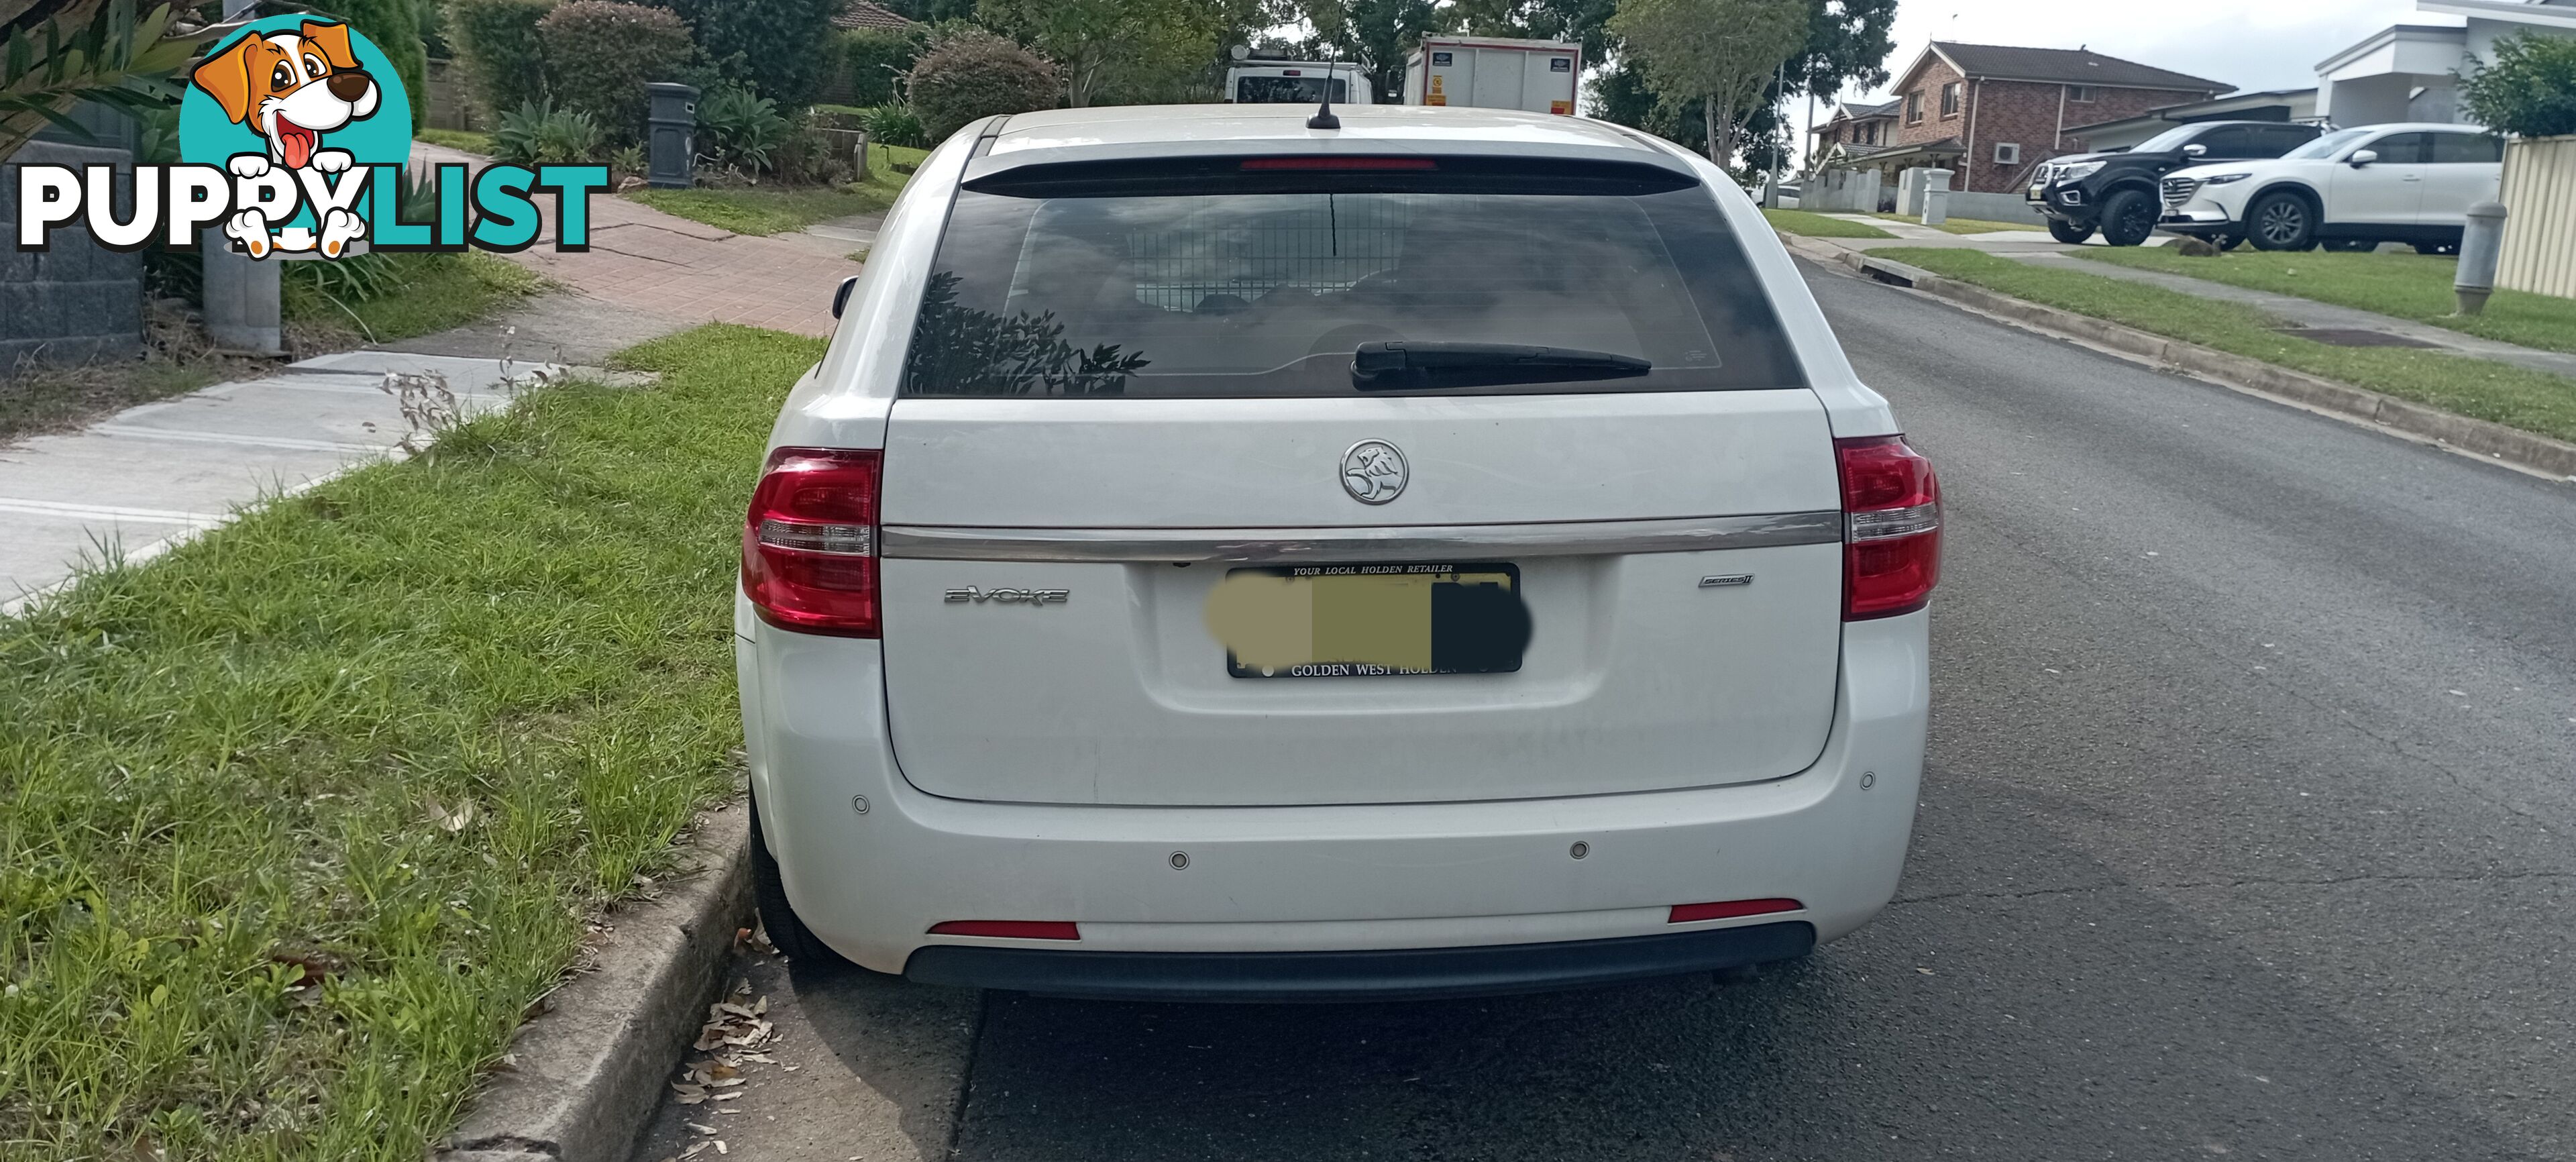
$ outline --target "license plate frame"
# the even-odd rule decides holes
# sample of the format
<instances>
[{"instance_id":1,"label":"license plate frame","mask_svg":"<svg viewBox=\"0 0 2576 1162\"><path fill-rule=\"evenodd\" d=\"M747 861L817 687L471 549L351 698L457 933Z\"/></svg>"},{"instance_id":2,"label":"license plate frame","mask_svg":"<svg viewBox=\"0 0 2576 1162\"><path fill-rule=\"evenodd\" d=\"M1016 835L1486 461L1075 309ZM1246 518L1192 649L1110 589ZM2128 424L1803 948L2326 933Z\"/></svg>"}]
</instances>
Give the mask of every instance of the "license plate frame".
<instances>
[{"instance_id":1,"label":"license plate frame","mask_svg":"<svg viewBox=\"0 0 2576 1162\"><path fill-rule=\"evenodd\" d=\"M1476 561L1250 566L1230 569L1220 587L1235 594L1226 600L1211 594L1209 626L1226 645L1224 662L1229 677L1257 681L1377 677L1447 677L1517 673L1524 663L1531 625L1520 566L1512 562ZM1301 629L1309 657L1291 658Z\"/></svg>"}]
</instances>

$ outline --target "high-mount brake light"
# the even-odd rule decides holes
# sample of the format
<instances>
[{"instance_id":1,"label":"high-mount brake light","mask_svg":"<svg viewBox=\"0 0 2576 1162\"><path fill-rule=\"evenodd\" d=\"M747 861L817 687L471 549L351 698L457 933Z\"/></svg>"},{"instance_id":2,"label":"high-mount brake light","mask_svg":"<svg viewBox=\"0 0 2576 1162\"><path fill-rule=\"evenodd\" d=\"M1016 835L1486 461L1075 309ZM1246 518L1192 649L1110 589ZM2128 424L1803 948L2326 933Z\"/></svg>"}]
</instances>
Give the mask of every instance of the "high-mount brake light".
<instances>
[{"instance_id":1,"label":"high-mount brake light","mask_svg":"<svg viewBox=\"0 0 2576 1162\"><path fill-rule=\"evenodd\" d=\"M751 502L742 535L741 584L760 616L774 626L802 632L872 638L880 634L880 602L876 546L882 457L878 451L789 447L773 452Z\"/></svg>"},{"instance_id":2,"label":"high-mount brake light","mask_svg":"<svg viewBox=\"0 0 2576 1162\"><path fill-rule=\"evenodd\" d=\"M1844 609L1845 621L1895 616L1924 608L1938 579L1940 547L1939 485L1931 463L1896 435L1837 439L1835 443L1846 515Z\"/></svg>"},{"instance_id":3,"label":"high-mount brake light","mask_svg":"<svg viewBox=\"0 0 2576 1162\"><path fill-rule=\"evenodd\" d=\"M1431 158L1411 157L1292 156L1244 159L1239 168L1244 171L1380 171L1399 170L1420 171L1437 170L1438 164Z\"/></svg>"}]
</instances>

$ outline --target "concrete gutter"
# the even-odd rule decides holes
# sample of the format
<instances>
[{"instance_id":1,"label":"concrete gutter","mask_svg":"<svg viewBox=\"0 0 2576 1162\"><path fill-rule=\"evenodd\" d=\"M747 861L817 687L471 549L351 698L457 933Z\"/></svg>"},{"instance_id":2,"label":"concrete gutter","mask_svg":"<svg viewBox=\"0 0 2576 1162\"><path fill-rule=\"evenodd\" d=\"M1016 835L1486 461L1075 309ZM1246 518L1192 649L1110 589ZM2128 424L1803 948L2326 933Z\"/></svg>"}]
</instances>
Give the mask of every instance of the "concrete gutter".
<instances>
[{"instance_id":1,"label":"concrete gutter","mask_svg":"<svg viewBox=\"0 0 2576 1162\"><path fill-rule=\"evenodd\" d=\"M752 923L748 803L737 802L701 815L674 874L659 897L619 909L607 918L614 928L593 948L593 966L570 979L515 1036L506 1065L494 1073L455 1131L431 1151L432 1162L626 1162L657 1108L672 1069L695 1038L722 987L737 930Z\"/></svg>"},{"instance_id":2,"label":"concrete gutter","mask_svg":"<svg viewBox=\"0 0 2576 1162\"><path fill-rule=\"evenodd\" d=\"M1898 262L1784 233L1779 236L1793 253L1821 262L1838 264L1880 281L1917 290L1991 316L2171 370L2181 371L2238 391L2279 400L2563 481L2576 481L2576 445L2495 423L2458 415L2372 391L2081 314L2029 302Z\"/></svg>"}]
</instances>

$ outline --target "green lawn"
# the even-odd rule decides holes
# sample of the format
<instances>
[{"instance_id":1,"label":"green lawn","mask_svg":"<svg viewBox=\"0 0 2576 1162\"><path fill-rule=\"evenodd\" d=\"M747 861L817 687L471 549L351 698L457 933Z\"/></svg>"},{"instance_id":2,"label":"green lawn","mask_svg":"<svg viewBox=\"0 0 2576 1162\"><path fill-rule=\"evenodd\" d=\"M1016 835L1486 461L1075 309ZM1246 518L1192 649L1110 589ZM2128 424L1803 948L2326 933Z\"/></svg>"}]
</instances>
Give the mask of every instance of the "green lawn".
<instances>
[{"instance_id":1,"label":"green lawn","mask_svg":"<svg viewBox=\"0 0 2576 1162\"><path fill-rule=\"evenodd\" d=\"M798 230L817 222L844 216L882 211L891 205L910 175L894 171L894 163L917 166L927 151L891 146L871 146L871 180L834 189L792 188L705 188L681 190L638 189L623 195L662 211L740 234L765 235Z\"/></svg>"},{"instance_id":2,"label":"green lawn","mask_svg":"<svg viewBox=\"0 0 2576 1162\"><path fill-rule=\"evenodd\" d=\"M422 128L415 130L414 136L416 140L487 156L493 153L492 138L485 132Z\"/></svg>"},{"instance_id":3,"label":"green lawn","mask_svg":"<svg viewBox=\"0 0 2576 1162\"><path fill-rule=\"evenodd\" d=\"M2576 439L2576 379L2466 357L2416 349L2335 347L2277 333L2267 328L2280 322L2255 311L2150 286L2062 268L2044 268L1968 249L1897 248L1874 251L1872 255L1906 263L2020 298L2124 324L2559 439Z\"/></svg>"},{"instance_id":4,"label":"green lawn","mask_svg":"<svg viewBox=\"0 0 2576 1162\"><path fill-rule=\"evenodd\" d=\"M529 1004L555 986L585 936L583 918L662 865L692 810L732 794L739 778L729 619L742 506L776 407L821 341L714 325L635 349L625 362L664 374L650 389L562 384L452 432L425 458L365 467L137 567L104 568L0 630L0 1003L0 1156L34 1159L418 1159L502 1052Z\"/></svg>"},{"instance_id":5,"label":"green lawn","mask_svg":"<svg viewBox=\"0 0 2576 1162\"><path fill-rule=\"evenodd\" d=\"M1949 218L1943 223L1930 228L1957 235L1971 235L2004 231L2037 231L2046 229L2044 225L1961 218ZM1891 213L1872 213L1873 217L1919 224L1921 218Z\"/></svg>"},{"instance_id":6,"label":"green lawn","mask_svg":"<svg viewBox=\"0 0 2576 1162\"><path fill-rule=\"evenodd\" d=\"M2087 259L2196 277L2258 290L2288 294L2423 322L2491 339L2550 350L2576 353L2576 301L2513 291L2497 290L2480 316L2453 316L2456 258L2410 254L2233 251L2214 258L2187 258L2160 248L2087 248L2079 253Z\"/></svg>"},{"instance_id":7,"label":"green lawn","mask_svg":"<svg viewBox=\"0 0 2576 1162\"><path fill-rule=\"evenodd\" d=\"M1856 238L1894 238L1893 234L1869 225L1806 211L1764 208L1762 212L1776 230L1811 237Z\"/></svg>"},{"instance_id":8,"label":"green lawn","mask_svg":"<svg viewBox=\"0 0 2576 1162\"><path fill-rule=\"evenodd\" d=\"M142 359L126 359L68 367L30 367L11 378L0 393L0 441L45 431L77 427L102 414L192 391L220 381L226 369L255 370L248 362L205 357L183 361L157 357Z\"/></svg>"},{"instance_id":9,"label":"green lawn","mask_svg":"<svg viewBox=\"0 0 2576 1162\"><path fill-rule=\"evenodd\" d=\"M500 256L471 250L462 254L392 253L358 255L328 264L313 262L291 264L283 281L283 308L288 321L348 347L361 342L389 342L467 324L510 305L545 286L542 278Z\"/></svg>"}]
</instances>

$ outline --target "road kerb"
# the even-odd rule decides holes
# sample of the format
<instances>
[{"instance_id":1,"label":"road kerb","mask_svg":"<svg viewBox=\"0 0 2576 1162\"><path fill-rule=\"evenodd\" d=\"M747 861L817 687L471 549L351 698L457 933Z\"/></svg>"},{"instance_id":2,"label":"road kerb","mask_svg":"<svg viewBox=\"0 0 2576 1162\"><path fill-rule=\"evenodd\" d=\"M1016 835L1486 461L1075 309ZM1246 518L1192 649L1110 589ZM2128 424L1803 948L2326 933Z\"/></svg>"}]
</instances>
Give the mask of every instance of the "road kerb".
<instances>
[{"instance_id":1,"label":"road kerb","mask_svg":"<svg viewBox=\"0 0 2576 1162\"><path fill-rule=\"evenodd\" d=\"M2085 315L2030 302L1895 261L1787 235L1781 237L1792 252L1818 261L1838 263L1861 273L2045 331L2139 357L2251 394L2283 398L2310 408L2361 421L2562 480L2576 478L2576 445L2488 421L2462 416L2365 389Z\"/></svg>"},{"instance_id":2,"label":"road kerb","mask_svg":"<svg viewBox=\"0 0 2576 1162\"><path fill-rule=\"evenodd\" d=\"M748 803L736 802L701 814L677 872L659 897L619 909L608 917L613 929L593 950L592 967L567 981L514 1037L508 1062L488 1079L457 1128L431 1152L434 1162L625 1162L655 1111L672 1070L703 1024L706 1005L719 995L737 931L752 915Z\"/></svg>"}]
</instances>

